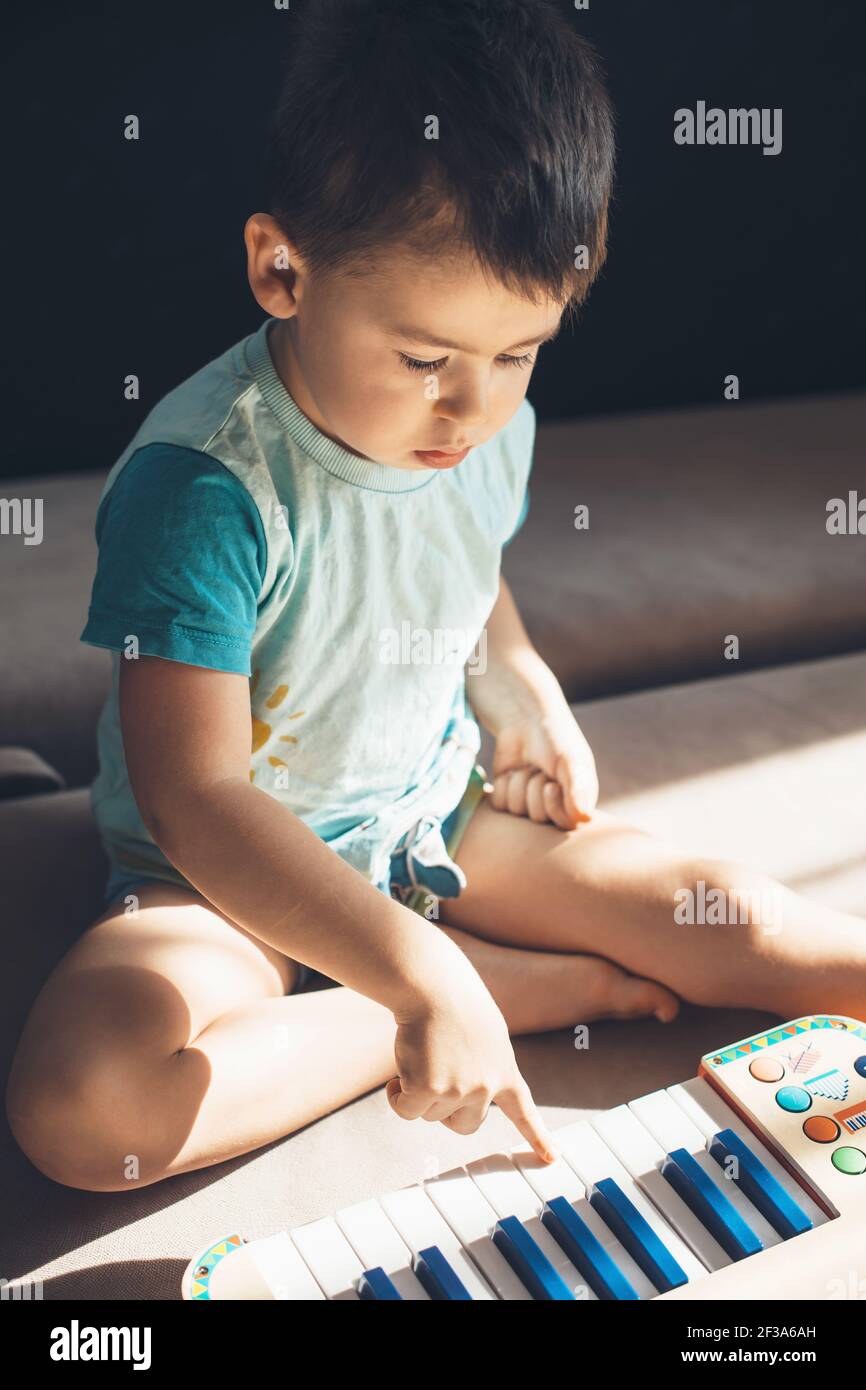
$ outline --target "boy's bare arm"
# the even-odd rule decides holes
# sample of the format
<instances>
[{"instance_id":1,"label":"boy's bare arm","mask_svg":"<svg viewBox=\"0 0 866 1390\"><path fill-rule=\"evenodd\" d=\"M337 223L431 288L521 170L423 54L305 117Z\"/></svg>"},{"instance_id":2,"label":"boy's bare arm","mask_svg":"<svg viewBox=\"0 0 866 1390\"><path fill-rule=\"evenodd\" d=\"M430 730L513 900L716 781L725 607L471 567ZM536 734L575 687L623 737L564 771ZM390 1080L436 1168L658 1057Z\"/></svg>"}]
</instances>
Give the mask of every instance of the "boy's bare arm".
<instances>
[{"instance_id":1,"label":"boy's bare arm","mask_svg":"<svg viewBox=\"0 0 866 1390\"><path fill-rule=\"evenodd\" d=\"M530 640L509 586L500 574L499 592L486 624L486 669L482 672L469 668L468 692L474 712L491 734L497 736L501 729L522 719L543 717L551 708L569 710L559 683Z\"/></svg>"},{"instance_id":2,"label":"boy's bare arm","mask_svg":"<svg viewBox=\"0 0 866 1390\"><path fill-rule=\"evenodd\" d=\"M490 1103L497 1103L546 1162L554 1156L552 1141L518 1069L504 1019L472 963L448 935L380 891L332 851L287 807L250 783L251 722L248 678L152 657L120 662L119 705L128 774L145 826L171 862L219 911L266 943L384 1005L395 1015L395 1078L387 1084L388 1103L402 1118L439 1120L462 1133L473 1133L483 1121Z\"/></svg>"},{"instance_id":3,"label":"boy's bare arm","mask_svg":"<svg viewBox=\"0 0 866 1390\"><path fill-rule=\"evenodd\" d=\"M548 821L567 831L590 819L598 798L598 777L592 752L569 706L558 680L532 645L506 580L500 576L499 594L487 621L486 668L471 672L466 685L475 714L496 740L491 775L494 790L490 801L494 809L525 816L541 823Z\"/></svg>"},{"instance_id":4,"label":"boy's bare arm","mask_svg":"<svg viewBox=\"0 0 866 1390\"><path fill-rule=\"evenodd\" d=\"M269 945L378 1001L400 1016L428 1000L455 975L479 977L465 955L444 933L374 887L323 843L310 828L276 799L249 783L251 722L248 678L152 657L121 661L119 699L125 754L131 785L143 820L153 839L179 871L221 911Z\"/></svg>"}]
</instances>

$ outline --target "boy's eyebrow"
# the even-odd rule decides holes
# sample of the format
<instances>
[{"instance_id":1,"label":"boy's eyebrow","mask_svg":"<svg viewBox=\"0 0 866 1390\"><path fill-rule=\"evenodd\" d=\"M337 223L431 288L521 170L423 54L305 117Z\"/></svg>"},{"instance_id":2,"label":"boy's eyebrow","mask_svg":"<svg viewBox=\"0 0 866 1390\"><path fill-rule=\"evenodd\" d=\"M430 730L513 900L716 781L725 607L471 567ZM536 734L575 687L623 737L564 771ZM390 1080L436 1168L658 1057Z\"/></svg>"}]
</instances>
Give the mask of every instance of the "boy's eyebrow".
<instances>
[{"instance_id":1,"label":"boy's eyebrow","mask_svg":"<svg viewBox=\"0 0 866 1390\"><path fill-rule=\"evenodd\" d=\"M457 351L473 352L472 350L447 340L442 339L424 329L410 326L402 326L398 325L390 330L390 336L403 338L437 347L445 348ZM527 347L548 342L555 338L559 332L562 325L561 320L554 329L531 338L526 338L510 348L503 349L504 352L512 352L521 347Z\"/></svg>"}]
</instances>

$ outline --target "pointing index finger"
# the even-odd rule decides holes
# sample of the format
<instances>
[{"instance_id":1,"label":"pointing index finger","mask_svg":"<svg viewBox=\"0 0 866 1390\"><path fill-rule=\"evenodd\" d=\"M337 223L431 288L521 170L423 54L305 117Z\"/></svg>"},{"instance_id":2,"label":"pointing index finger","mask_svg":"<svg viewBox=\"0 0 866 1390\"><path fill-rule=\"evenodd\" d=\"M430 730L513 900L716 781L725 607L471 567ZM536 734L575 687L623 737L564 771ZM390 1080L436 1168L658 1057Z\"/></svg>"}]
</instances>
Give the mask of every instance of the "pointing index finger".
<instances>
[{"instance_id":1,"label":"pointing index finger","mask_svg":"<svg viewBox=\"0 0 866 1390\"><path fill-rule=\"evenodd\" d=\"M502 1092L495 1098L495 1102L514 1124L542 1161L549 1163L554 1162L559 1155L550 1132L544 1123L526 1087L525 1090L510 1088Z\"/></svg>"}]
</instances>

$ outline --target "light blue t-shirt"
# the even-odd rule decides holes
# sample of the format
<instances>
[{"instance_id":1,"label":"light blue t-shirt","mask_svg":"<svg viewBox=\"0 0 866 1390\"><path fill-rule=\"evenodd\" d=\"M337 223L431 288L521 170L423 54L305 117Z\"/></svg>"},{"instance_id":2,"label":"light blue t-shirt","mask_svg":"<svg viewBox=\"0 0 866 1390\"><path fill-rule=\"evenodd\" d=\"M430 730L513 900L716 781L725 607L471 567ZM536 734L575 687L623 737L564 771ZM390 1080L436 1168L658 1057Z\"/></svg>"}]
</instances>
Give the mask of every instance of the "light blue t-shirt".
<instances>
[{"instance_id":1,"label":"light blue t-shirt","mask_svg":"<svg viewBox=\"0 0 866 1390\"><path fill-rule=\"evenodd\" d=\"M503 430L450 470L402 470L356 456L325 436L302 414L275 370L268 345L270 320L173 390L152 410L107 477L96 520L99 560L83 641L113 651L113 679L98 731L100 769L91 793L94 810L113 869L185 882L152 840L140 818L126 772L117 702L119 663L139 653L251 677L251 782L281 801L372 882L382 883L393 848L422 815L444 820L462 798L480 746L480 732L469 706L473 671L484 669L486 621L497 597L501 552L526 515L536 416L526 399Z\"/></svg>"}]
</instances>

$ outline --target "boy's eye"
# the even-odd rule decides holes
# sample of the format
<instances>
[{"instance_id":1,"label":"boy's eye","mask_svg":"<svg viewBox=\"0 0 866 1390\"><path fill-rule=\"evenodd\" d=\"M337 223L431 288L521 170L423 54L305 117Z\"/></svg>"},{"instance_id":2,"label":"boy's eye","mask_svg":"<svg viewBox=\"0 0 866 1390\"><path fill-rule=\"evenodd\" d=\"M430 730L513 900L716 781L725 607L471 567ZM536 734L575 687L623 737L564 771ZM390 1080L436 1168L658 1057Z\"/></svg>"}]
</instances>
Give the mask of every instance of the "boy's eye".
<instances>
[{"instance_id":1,"label":"boy's eye","mask_svg":"<svg viewBox=\"0 0 866 1390\"><path fill-rule=\"evenodd\" d=\"M441 369L448 360L445 358L428 362L412 358L401 352L398 352L398 356L408 370L416 372L427 372Z\"/></svg>"},{"instance_id":2,"label":"boy's eye","mask_svg":"<svg viewBox=\"0 0 866 1390\"><path fill-rule=\"evenodd\" d=\"M445 369L448 359L444 358L431 361L424 361L410 357L399 351L398 356L407 369L414 372L430 372ZM503 355L496 360L507 366L527 367L535 361L531 352L519 356Z\"/></svg>"}]
</instances>

